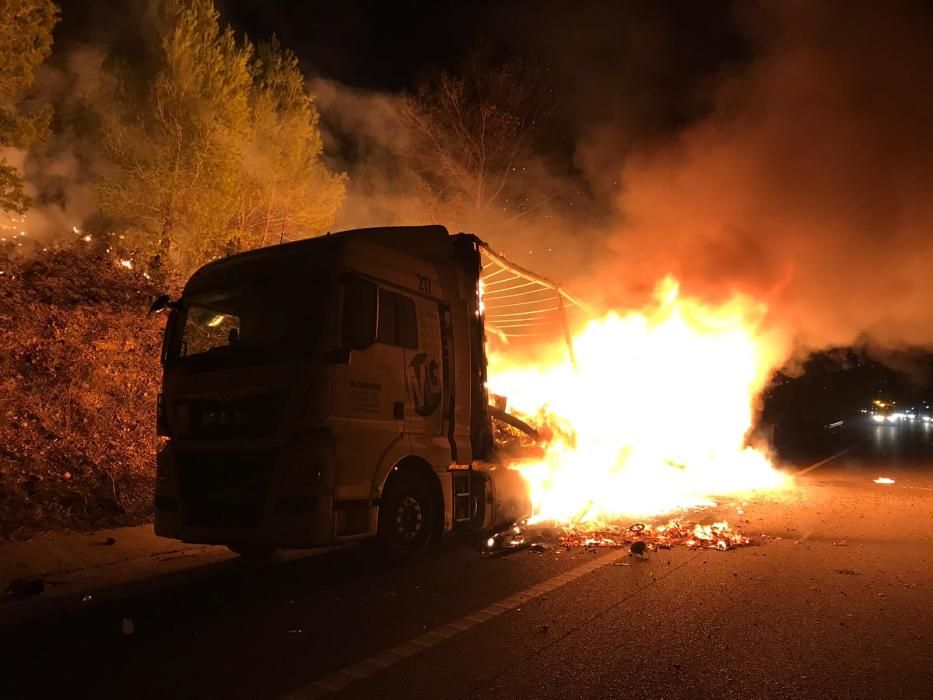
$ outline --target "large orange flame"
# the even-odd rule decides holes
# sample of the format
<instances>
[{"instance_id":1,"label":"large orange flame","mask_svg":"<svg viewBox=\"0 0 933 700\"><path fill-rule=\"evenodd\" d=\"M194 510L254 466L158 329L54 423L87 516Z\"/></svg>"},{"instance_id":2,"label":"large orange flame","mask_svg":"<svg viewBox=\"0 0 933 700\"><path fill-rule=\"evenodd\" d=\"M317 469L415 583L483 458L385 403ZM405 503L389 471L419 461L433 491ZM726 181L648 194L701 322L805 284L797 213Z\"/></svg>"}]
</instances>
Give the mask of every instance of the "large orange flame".
<instances>
[{"instance_id":1,"label":"large orange flame","mask_svg":"<svg viewBox=\"0 0 933 700\"><path fill-rule=\"evenodd\" d=\"M756 398L779 358L778 350L761 329L766 307L740 295L716 307L680 295L677 283L669 277L657 286L654 303L644 310L622 314L612 313L588 323L574 339L577 368L571 366L565 347L553 346L537 364L510 365L506 353L490 352L490 391L508 397L510 409L552 427L554 435L541 462L515 464L530 485L536 518L567 522L662 514L689 507L712 504L715 496L781 486L786 481L763 450L747 445L748 433L753 423Z\"/></svg>"}]
</instances>

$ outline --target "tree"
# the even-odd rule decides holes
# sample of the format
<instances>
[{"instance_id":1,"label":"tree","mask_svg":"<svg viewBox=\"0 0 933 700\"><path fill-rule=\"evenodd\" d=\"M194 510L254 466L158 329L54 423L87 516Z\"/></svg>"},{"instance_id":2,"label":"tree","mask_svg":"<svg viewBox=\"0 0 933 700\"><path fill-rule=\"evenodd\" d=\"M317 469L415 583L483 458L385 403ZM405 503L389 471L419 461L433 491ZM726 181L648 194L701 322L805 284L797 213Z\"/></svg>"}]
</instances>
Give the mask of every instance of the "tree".
<instances>
[{"instance_id":1,"label":"tree","mask_svg":"<svg viewBox=\"0 0 933 700\"><path fill-rule=\"evenodd\" d=\"M346 175L333 175L321 160L323 145L318 126L319 116L312 99L306 92L296 57L273 40L259 46L251 66L253 83L250 93L250 130L243 164L241 188L235 223L246 246L263 246L283 239L292 240L321 232L332 223L345 191Z\"/></svg>"},{"instance_id":2,"label":"tree","mask_svg":"<svg viewBox=\"0 0 933 700\"><path fill-rule=\"evenodd\" d=\"M127 234L127 242L140 253L157 256L160 262L183 271L218 253L229 243L228 222L236 204L242 144L248 127L251 46L238 44L231 28L221 29L212 0L165 2L161 8L167 29L155 49L155 77L123 68L114 71L111 85L98 107L102 119L103 139L110 165L98 184L101 213Z\"/></svg>"},{"instance_id":3,"label":"tree","mask_svg":"<svg viewBox=\"0 0 933 700\"><path fill-rule=\"evenodd\" d=\"M421 178L428 193L444 206L478 211L494 207L513 209L517 215L529 207L529 183L523 183L521 176L530 160L542 126L553 106L552 96L538 74L517 59L498 63L488 49L480 49L471 53L456 74L444 72L421 81L414 92L406 95L401 112L401 120L413 137L403 156Z\"/></svg>"},{"instance_id":4,"label":"tree","mask_svg":"<svg viewBox=\"0 0 933 700\"><path fill-rule=\"evenodd\" d=\"M22 108L22 99L34 81L36 69L42 64L50 52L52 44L52 31L58 19L58 9L52 0L0 0L0 147L26 149L46 134L51 113L47 106L29 113ZM20 173L5 157L0 157L0 211L24 214L29 205Z\"/></svg>"},{"instance_id":5,"label":"tree","mask_svg":"<svg viewBox=\"0 0 933 700\"><path fill-rule=\"evenodd\" d=\"M230 27L222 29L212 0L165 0L160 7L163 30L150 62L134 60L134 69L114 68L110 85L97 100L109 165L98 186L101 212L113 229L123 231L128 247L181 274L211 258L241 249L318 233L332 222L344 190L344 177L331 175L321 160L322 146L316 109L305 90L297 59L274 41L255 50L249 40L238 41Z\"/></svg>"}]
</instances>

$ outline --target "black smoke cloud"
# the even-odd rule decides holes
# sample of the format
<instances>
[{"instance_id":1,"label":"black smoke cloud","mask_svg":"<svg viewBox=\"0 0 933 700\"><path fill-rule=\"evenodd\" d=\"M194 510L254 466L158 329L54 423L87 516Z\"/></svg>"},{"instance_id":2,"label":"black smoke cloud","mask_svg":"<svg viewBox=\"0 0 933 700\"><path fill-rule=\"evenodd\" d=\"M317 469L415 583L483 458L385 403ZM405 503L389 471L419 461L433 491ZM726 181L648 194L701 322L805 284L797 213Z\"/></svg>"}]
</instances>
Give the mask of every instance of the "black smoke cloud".
<instances>
[{"instance_id":1,"label":"black smoke cloud","mask_svg":"<svg viewBox=\"0 0 933 700\"><path fill-rule=\"evenodd\" d=\"M933 45L933 12L920 3L783 2L676 4L669 8L650 3L543 4L535 14L505 8L492 24L502 42L549 69L559 98L562 138L543 145L541 175L563 181L564 196L540 215L513 222L495 215L467 224L520 262L556 278L609 307L622 308L644 302L659 279L670 273L680 278L684 291L715 302L741 291L769 305L768 322L799 350L857 343L888 346L933 345L933 200L928 191L933 179ZM385 160L363 157L345 167L363 174L349 198L344 220L355 225L428 219L402 173L385 168ZM349 114L387 115L390 111L335 99L342 91L332 84L320 105L327 121ZM370 123L356 133L389 133L381 153L390 153L397 134Z\"/></svg>"},{"instance_id":2,"label":"black smoke cloud","mask_svg":"<svg viewBox=\"0 0 933 700\"><path fill-rule=\"evenodd\" d=\"M668 138L637 149L619 162L615 202L618 219L607 238L611 253L594 278L616 280L617 297L650 287L661 273L679 276L686 290L715 300L738 290L767 302L770 321L799 346L808 348L847 344L861 336L883 345L933 345L933 200L929 189L933 179L933 45L929 41L933 17L922 4L775 2L749 8L742 4L737 18L753 47L753 58L739 67L724 70L715 83L712 112Z\"/></svg>"}]
</instances>

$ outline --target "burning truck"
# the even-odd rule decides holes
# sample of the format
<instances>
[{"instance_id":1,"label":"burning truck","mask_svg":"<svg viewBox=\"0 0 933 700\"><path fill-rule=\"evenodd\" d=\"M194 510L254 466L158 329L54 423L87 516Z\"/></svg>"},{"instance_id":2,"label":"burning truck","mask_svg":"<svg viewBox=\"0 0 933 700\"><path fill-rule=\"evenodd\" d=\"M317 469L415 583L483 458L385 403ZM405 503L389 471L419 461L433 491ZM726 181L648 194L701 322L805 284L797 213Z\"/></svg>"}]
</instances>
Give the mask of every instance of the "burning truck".
<instances>
[{"instance_id":1,"label":"burning truck","mask_svg":"<svg viewBox=\"0 0 933 700\"><path fill-rule=\"evenodd\" d=\"M741 295L716 306L681 297L674 279L663 280L648 308L600 316L559 286L507 260L470 233L451 235L441 226L360 229L253 251L210 263L193 274L179 299L159 298L152 311L170 310L163 343L163 385L158 404L158 432L167 439L157 457L156 534L189 542L223 544L240 553L259 556L279 547L312 547L373 538L396 560L416 556L447 531L497 531L515 522L552 523L584 533L581 541L616 542L646 529L628 519L677 514L718 504L713 498L782 486L788 479L773 467L766 445L750 445L757 397L781 355L762 323L766 307ZM728 522L716 523L716 537L673 520L652 530L661 545L674 539L730 545Z\"/></svg>"},{"instance_id":2,"label":"burning truck","mask_svg":"<svg viewBox=\"0 0 933 700\"><path fill-rule=\"evenodd\" d=\"M481 276L491 262L522 280L515 299L534 287L561 303L574 301L555 285L511 265L472 234L450 235L442 226L360 229L248 252L213 262L196 271L177 300L161 297L151 311L169 310L162 353L163 383L158 402L158 433L167 439L158 454L155 496L156 534L189 542L222 544L243 555L263 555L277 548L317 547L373 537L396 560L415 556L447 531L492 529L532 515L529 488L518 472L507 467L497 450L492 418L530 438L510 441L510 463L525 449L536 455L536 430L489 400Z\"/></svg>"}]
</instances>

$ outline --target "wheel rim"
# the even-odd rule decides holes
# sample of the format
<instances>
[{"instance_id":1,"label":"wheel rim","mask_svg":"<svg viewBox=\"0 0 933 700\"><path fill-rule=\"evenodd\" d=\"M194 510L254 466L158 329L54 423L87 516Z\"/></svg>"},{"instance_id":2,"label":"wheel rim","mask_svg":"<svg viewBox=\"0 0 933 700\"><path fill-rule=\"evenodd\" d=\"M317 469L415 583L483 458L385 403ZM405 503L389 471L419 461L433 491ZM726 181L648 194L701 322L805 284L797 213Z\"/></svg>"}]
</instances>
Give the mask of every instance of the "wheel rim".
<instances>
[{"instance_id":1,"label":"wheel rim","mask_svg":"<svg viewBox=\"0 0 933 700\"><path fill-rule=\"evenodd\" d=\"M421 503L415 498L411 496L406 496L399 504L396 514L396 528L398 533L403 539L410 540L418 536L422 529L424 514Z\"/></svg>"}]
</instances>

